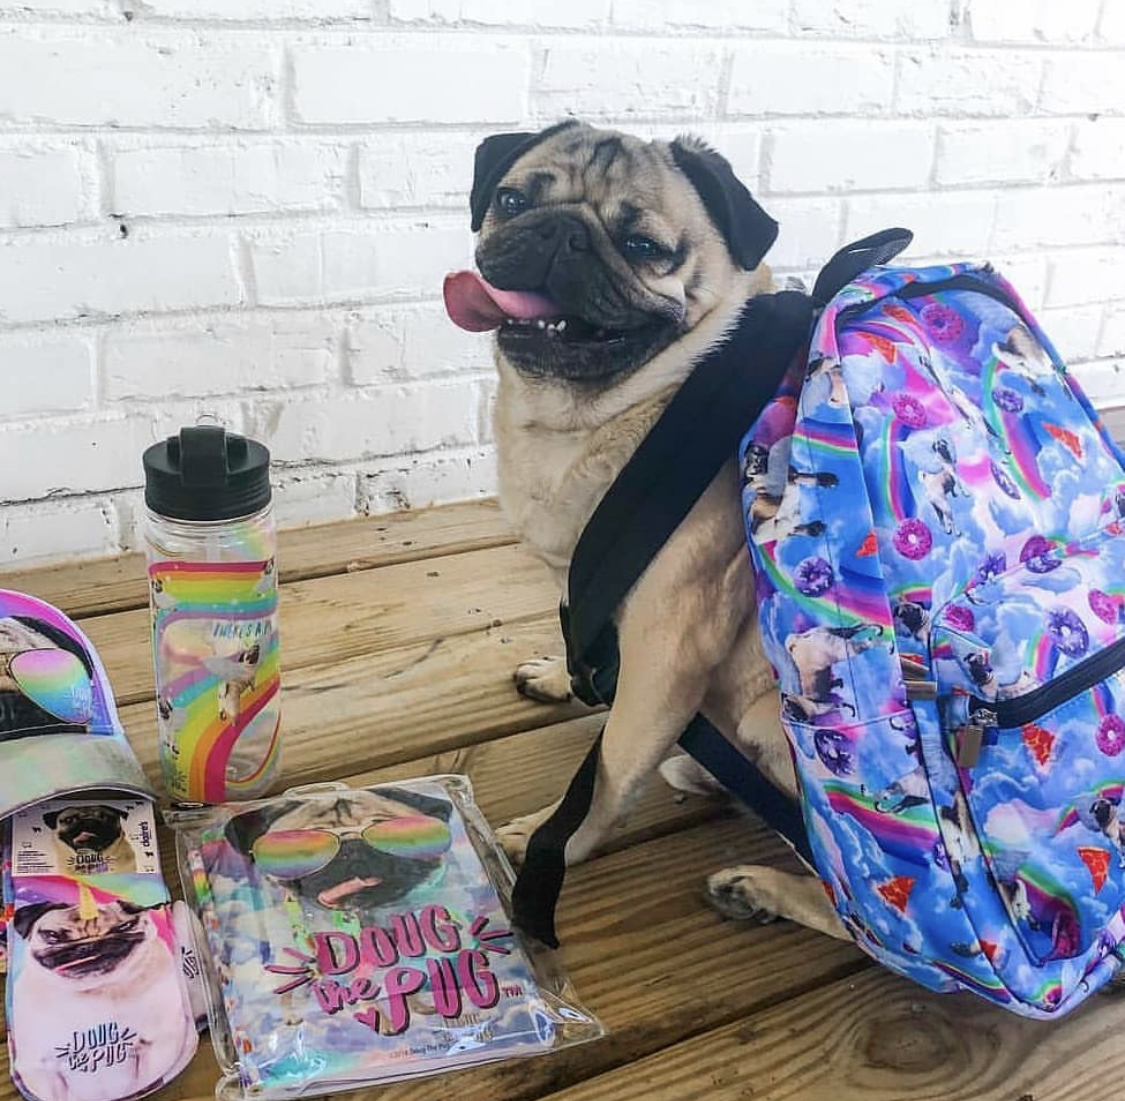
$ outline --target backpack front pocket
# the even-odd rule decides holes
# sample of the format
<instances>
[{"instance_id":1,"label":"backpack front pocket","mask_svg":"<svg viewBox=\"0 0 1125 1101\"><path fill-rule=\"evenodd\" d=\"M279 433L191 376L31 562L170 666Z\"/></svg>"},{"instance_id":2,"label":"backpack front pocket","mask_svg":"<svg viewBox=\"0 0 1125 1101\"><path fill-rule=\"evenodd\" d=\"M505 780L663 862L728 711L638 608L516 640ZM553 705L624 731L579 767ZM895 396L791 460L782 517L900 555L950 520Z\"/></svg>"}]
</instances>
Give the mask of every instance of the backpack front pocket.
<instances>
[{"instance_id":1,"label":"backpack front pocket","mask_svg":"<svg viewBox=\"0 0 1125 1101\"><path fill-rule=\"evenodd\" d=\"M931 647L949 745L981 852L1029 957L1038 964L1084 955L1125 903L1125 658L1124 599L1112 589L1125 583L1125 539L1115 523L1080 544L1054 549L1044 538L1014 571L982 577L935 619Z\"/></svg>"}]
</instances>

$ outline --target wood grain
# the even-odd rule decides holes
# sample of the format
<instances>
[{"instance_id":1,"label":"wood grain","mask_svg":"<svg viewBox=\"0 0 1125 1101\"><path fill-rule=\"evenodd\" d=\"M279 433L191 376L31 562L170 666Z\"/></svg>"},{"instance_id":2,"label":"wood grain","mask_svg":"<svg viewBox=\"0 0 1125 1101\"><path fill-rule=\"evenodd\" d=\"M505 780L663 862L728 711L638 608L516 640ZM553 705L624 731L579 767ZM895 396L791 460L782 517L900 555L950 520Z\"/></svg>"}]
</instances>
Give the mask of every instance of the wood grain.
<instances>
[{"instance_id":1,"label":"wood grain","mask_svg":"<svg viewBox=\"0 0 1125 1101\"><path fill-rule=\"evenodd\" d=\"M448 1101L454 1081L458 1101L526 1101L658 1051L680 1040L726 1025L778 1000L822 986L867 966L861 954L852 946L785 924L743 926L722 921L704 906L701 895L701 876L708 870L743 859L781 861L787 855L779 842L739 820L713 822L597 859L572 871L560 907L559 928L564 944L562 956L581 1000L602 1019L610 1034L600 1041L545 1057L458 1073L457 1077L412 1082L340 1097L386 1101ZM159 1101L212 1098L217 1072L209 1045L178 1080L154 1096ZM0 1083L0 1101L19 1101L12 1086Z\"/></svg>"},{"instance_id":2,"label":"wood grain","mask_svg":"<svg viewBox=\"0 0 1125 1101\"><path fill-rule=\"evenodd\" d=\"M936 995L874 967L682 1043L640 1061L551 1095L551 1101L802 1101L902 1101L908 1097L937 1101L1090 1101L1119 1097L1123 1067L1121 1034L1125 1021L1125 1002L1119 996L1098 995L1057 1023L1025 1020L967 994Z\"/></svg>"},{"instance_id":3,"label":"wood grain","mask_svg":"<svg viewBox=\"0 0 1125 1101\"><path fill-rule=\"evenodd\" d=\"M494 499L433 508L280 531L278 557L281 582L367 569L516 542ZM26 592L45 599L75 618L148 606L144 555L136 553L49 566L0 570L0 587Z\"/></svg>"},{"instance_id":4,"label":"wood grain","mask_svg":"<svg viewBox=\"0 0 1125 1101\"><path fill-rule=\"evenodd\" d=\"M559 595L542 564L518 546L499 547L290 583L282 586L280 597L281 660L283 689L289 672L312 664L332 662L393 647L434 640L555 612ZM147 608L85 619L82 624L103 661L119 703L126 704L154 698Z\"/></svg>"},{"instance_id":5,"label":"wood grain","mask_svg":"<svg viewBox=\"0 0 1125 1101\"><path fill-rule=\"evenodd\" d=\"M282 706L284 743L278 787L338 777L341 770L355 772L483 741L589 712L579 703L547 705L526 700L517 693L511 675L519 660L561 648L556 617L551 616L299 669L283 675ZM153 783L159 783L155 705L148 701L122 708L121 717L133 748Z\"/></svg>"}]
</instances>

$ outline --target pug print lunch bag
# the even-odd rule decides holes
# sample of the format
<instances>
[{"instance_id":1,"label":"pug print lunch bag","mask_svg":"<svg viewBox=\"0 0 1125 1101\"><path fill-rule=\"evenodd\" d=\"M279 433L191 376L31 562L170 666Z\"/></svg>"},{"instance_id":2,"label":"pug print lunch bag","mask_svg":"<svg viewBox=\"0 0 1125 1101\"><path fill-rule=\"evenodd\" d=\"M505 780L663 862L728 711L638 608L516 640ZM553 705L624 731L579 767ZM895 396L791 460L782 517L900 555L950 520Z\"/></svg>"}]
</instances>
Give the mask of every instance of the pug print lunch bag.
<instances>
[{"instance_id":1,"label":"pug print lunch bag","mask_svg":"<svg viewBox=\"0 0 1125 1101\"><path fill-rule=\"evenodd\" d=\"M1028 1017L1058 1018L1114 976L1125 954L1125 460L1039 326L1009 284L988 266L873 267L828 300L815 323L811 344L741 443L742 504L756 576L761 633L779 684L783 720L800 784L804 821L818 874L838 914L861 948L889 968L937 991L968 990Z\"/></svg>"}]
</instances>

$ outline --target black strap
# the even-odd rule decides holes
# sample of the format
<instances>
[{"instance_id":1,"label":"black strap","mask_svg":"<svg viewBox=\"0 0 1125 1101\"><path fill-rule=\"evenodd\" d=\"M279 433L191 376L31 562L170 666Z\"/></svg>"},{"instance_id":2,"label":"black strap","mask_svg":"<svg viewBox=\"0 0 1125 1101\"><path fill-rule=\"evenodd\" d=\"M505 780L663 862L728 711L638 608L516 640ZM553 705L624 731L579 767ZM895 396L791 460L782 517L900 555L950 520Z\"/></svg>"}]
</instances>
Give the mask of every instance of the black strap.
<instances>
[{"instance_id":1,"label":"black strap","mask_svg":"<svg viewBox=\"0 0 1125 1101\"><path fill-rule=\"evenodd\" d=\"M814 308L809 296L790 291L750 299L731 338L697 365L604 496L584 530L571 560L564 626L573 675L593 679L598 670L594 655L617 651L598 638L632 587L725 463L736 454L739 441L777 390L782 378L809 335Z\"/></svg>"},{"instance_id":2,"label":"black strap","mask_svg":"<svg viewBox=\"0 0 1125 1101\"><path fill-rule=\"evenodd\" d=\"M769 827L784 838L802 859L812 867L814 862L800 806L789 796L780 790L702 715L697 714L679 739L680 746L721 783L757 814Z\"/></svg>"},{"instance_id":3,"label":"black strap","mask_svg":"<svg viewBox=\"0 0 1125 1101\"><path fill-rule=\"evenodd\" d=\"M902 228L889 228L854 242L840 249L821 270L815 284L812 296L818 306L823 307L842 289L872 267L888 263L908 246L913 240L912 232Z\"/></svg>"},{"instance_id":4,"label":"black strap","mask_svg":"<svg viewBox=\"0 0 1125 1101\"><path fill-rule=\"evenodd\" d=\"M602 738L600 732L555 811L531 836L526 850L524 862L513 889L512 898L513 921L521 929L552 948L558 947L554 918L556 903L562 887L566 872L565 853L566 844L588 814L592 801Z\"/></svg>"}]
</instances>

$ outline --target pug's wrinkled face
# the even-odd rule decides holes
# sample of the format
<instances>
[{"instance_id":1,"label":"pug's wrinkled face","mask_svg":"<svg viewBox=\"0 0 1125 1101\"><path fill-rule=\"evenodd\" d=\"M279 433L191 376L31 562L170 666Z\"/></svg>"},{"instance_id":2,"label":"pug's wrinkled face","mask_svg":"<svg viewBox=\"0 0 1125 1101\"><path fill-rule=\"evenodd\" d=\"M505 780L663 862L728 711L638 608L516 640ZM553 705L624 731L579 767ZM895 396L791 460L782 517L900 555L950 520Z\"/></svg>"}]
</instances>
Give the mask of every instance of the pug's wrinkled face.
<instances>
[{"instance_id":1,"label":"pug's wrinkled face","mask_svg":"<svg viewBox=\"0 0 1125 1101\"><path fill-rule=\"evenodd\" d=\"M735 178L726 161L698 141L649 142L621 133L569 122L538 135L499 135L479 147L472 202L475 227L481 232L475 260L480 271L450 275L444 292L450 318L469 331L496 330L500 354L525 376L604 384L627 376L691 330L729 291L739 273L755 268L776 234L776 225Z\"/></svg>"},{"instance_id":2,"label":"pug's wrinkled face","mask_svg":"<svg viewBox=\"0 0 1125 1101\"><path fill-rule=\"evenodd\" d=\"M106 975L118 969L146 943L155 939L158 934L150 912L125 902L116 901L98 908L94 917L82 917L79 907L42 904L17 911L15 922L18 932L29 939L32 955L41 966L80 989L96 984Z\"/></svg>"},{"instance_id":3,"label":"pug's wrinkled face","mask_svg":"<svg viewBox=\"0 0 1125 1101\"><path fill-rule=\"evenodd\" d=\"M71 849L103 852L108 849L122 837L122 822L128 815L118 807L96 805L71 807L55 814L44 815L44 821L48 828L54 829L59 839Z\"/></svg>"}]
</instances>

